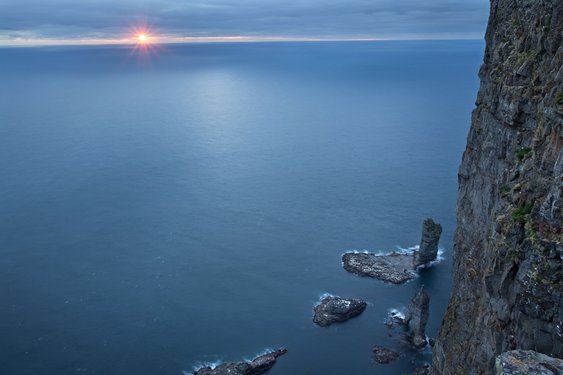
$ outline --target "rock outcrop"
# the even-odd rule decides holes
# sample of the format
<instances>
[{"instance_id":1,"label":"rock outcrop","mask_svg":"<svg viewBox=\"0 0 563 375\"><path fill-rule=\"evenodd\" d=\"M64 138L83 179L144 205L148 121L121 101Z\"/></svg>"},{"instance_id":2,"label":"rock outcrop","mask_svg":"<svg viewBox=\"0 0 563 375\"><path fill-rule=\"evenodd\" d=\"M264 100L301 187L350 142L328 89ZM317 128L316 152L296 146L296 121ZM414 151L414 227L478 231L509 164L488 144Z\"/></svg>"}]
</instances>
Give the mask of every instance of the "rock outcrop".
<instances>
[{"instance_id":1,"label":"rock outcrop","mask_svg":"<svg viewBox=\"0 0 563 375\"><path fill-rule=\"evenodd\" d=\"M442 227L429 218L423 222L421 243L418 250L413 253L406 253L394 251L384 255L378 255L370 253L363 253L353 252L345 253L342 258L343 265L346 271L365 277L369 277L396 284L401 284L413 279L416 275L416 268L420 266L429 264L437 259L439 238L442 232Z\"/></svg>"},{"instance_id":2,"label":"rock outcrop","mask_svg":"<svg viewBox=\"0 0 563 375\"><path fill-rule=\"evenodd\" d=\"M563 0L492 0L484 61L479 73L481 84L464 155L458 175L459 187L453 268L453 291L434 350L432 374L493 374L497 355L514 349L532 350L554 357L563 357L563 311L561 302L563 293L562 181L563 175L563 51L562 42L563 20Z\"/></svg>"},{"instance_id":3,"label":"rock outcrop","mask_svg":"<svg viewBox=\"0 0 563 375\"><path fill-rule=\"evenodd\" d=\"M327 296L322 299L319 304L314 307L314 313L313 322L322 327L328 326L334 323L346 321L361 314L367 308L367 303L357 299L346 299L336 296Z\"/></svg>"},{"instance_id":4,"label":"rock outcrop","mask_svg":"<svg viewBox=\"0 0 563 375\"><path fill-rule=\"evenodd\" d=\"M400 357L400 353L381 346L374 346L372 350L373 352L373 357L376 363L381 364L388 364Z\"/></svg>"},{"instance_id":5,"label":"rock outcrop","mask_svg":"<svg viewBox=\"0 0 563 375\"><path fill-rule=\"evenodd\" d=\"M345 253L342 259L345 270L361 276L375 278L387 282L397 284L401 284L412 279L416 276L412 269L413 256L410 254L405 254L394 252L387 255L377 255L369 253Z\"/></svg>"},{"instance_id":6,"label":"rock outcrop","mask_svg":"<svg viewBox=\"0 0 563 375\"><path fill-rule=\"evenodd\" d=\"M426 375L430 374L430 365L423 365L415 368L412 374L413 375Z\"/></svg>"},{"instance_id":7,"label":"rock outcrop","mask_svg":"<svg viewBox=\"0 0 563 375\"><path fill-rule=\"evenodd\" d=\"M260 375L265 373L271 369L275 364L278 357L287 353L286 349L283 348L260 356L249 362L227 363L222 364L214 368L208 367L201 368L193 373L195 375Z\"/></svg>"},{"instance_id":8,"label":"rock outcrop","mask_svg":"<svg viewBox=\"0 0 563 375\"><path fill-rule=\"evenodd\" d=\"M563 375L563 360L550 357L543 354L532 351L515 350L513 351L506 352L497 357L496 362L496 375Z\"/></svg>"},{"instance_id":9,"label":"rock outcrop","mask_svg":"<svg viewBox=\"0 0 563 375\"><path fill-rule=\"evenodd\" d=\"M438 246L441 234L442 234L442 225L435 223L430 217L423 222L421 243L418 250L414 254L413 265L415 269L420 266L429 264L437 259L438 251Z\"/></svg>"},{"instance_id":10,"label":"rock outcrop","mask_svg":"<svg viewBox=\"0 0 563 375\"><path fill-rule=\"evenodd\" d=\"M430 298L423 286L422 286L418 293L414 296L409 305L403 323L408 326L408 330L407 337L409 341L415 348L420 349L426 346L428 344L425 331L429 316L429 306Z\"/></svg>"}]
</instances>

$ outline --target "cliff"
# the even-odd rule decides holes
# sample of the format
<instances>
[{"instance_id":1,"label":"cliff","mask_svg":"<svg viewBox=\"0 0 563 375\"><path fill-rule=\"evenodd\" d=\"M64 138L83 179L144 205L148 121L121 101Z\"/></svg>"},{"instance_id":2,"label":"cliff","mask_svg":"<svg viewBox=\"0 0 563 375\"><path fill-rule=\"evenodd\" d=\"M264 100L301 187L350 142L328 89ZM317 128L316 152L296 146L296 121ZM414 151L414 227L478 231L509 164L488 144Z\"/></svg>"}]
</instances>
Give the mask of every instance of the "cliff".
<instances>
[{"instance_id":1,"label":"cliff","mask_svg":"<svg viewBox=\"0 0 563 375\"><path fill-rule=\"evenodd\" d=\"M562 233L563 123L563 66L562 31L563 0L492 0L484 61L479 74L481 82L465 151L459 171L459 190L454 254L453 291L434 350L432 374L493 374L496 356L503 352L516 349L531 350L559 358L563 357L563 319L561 299L563 290L562 267L563 245Z\"/></svg>"}]
</instances>

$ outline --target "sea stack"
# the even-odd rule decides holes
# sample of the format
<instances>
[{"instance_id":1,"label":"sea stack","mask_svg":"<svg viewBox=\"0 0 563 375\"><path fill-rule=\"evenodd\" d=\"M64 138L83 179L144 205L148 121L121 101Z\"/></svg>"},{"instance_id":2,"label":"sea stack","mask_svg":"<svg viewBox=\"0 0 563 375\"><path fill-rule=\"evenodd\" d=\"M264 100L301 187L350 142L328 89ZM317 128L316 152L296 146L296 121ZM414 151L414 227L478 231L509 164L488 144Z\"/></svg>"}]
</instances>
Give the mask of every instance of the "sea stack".
<instances>
[{"instance_id":1,"label":"sea stack","mask_svg":"<svg viewBox=\"0 0 563 375\"><path fill-rule=\"evenodd\" d=\"M413 265L415 269L420 266L425 265L437 259L439 241L442 231L442 225L435 223L430 217L423 222L422 229L422 236L419 250L414 254Z\"/></svg>"},{"instance_id":2,"label":"sea stack","mask_svg":"<svg viewBox=\"0 0 563 375\"><path fill-rule=\"evenodd\" d=\"M430 298L423 286L414 297L408 307L406 315L404 320L404 324L408 325L408 333L407 335L408 339L415 348L420 349L427 345L427 341L425 331L429 316L429 306Z\"/></svg>"}]
</instances>

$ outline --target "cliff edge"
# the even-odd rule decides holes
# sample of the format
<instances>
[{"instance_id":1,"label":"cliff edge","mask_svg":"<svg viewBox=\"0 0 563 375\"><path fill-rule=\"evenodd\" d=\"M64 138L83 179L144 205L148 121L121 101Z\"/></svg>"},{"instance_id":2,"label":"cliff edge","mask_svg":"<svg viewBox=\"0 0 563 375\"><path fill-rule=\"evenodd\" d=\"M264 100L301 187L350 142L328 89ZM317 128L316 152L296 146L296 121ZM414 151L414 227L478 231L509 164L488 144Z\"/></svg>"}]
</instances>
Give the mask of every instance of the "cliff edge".
<instances>
[{"instance_id":1,"label":"cliff edge","mask_svg":"<svg viewBox=\"0 0 563 375\"><path fill-rule=\"evenodd\" d=\"M518 349L535 351L554 357L563 358L562 269L563 243L562 232L563 188L563 50L561 45L563 30L563 0L492 0L484 61L479 73L481 84L465 151L458 175L459 181L453 275L453 291L434 350L432 374L494 374L495 357L503 352Z\"/></svg>"}]
</instances>

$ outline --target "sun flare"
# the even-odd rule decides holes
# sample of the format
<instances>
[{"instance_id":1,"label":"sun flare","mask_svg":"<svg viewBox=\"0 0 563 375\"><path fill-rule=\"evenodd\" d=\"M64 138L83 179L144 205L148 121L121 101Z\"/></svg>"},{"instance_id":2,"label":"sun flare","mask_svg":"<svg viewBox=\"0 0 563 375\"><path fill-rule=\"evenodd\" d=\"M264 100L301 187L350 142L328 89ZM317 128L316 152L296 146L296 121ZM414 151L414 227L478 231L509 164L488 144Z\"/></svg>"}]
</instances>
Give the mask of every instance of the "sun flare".
<instances>
[{"instance_id":1,"label":"sun flare","mask_svg":"<svg viewBox=\"0 0 563 375\"><path fill-rule=\"evenodd\" d=\"M145 33L140 33L137 35L137 39L139 43L143 43L143 44L148 42L149 40L149 36Z\"/></svg>"}]
</instances>

